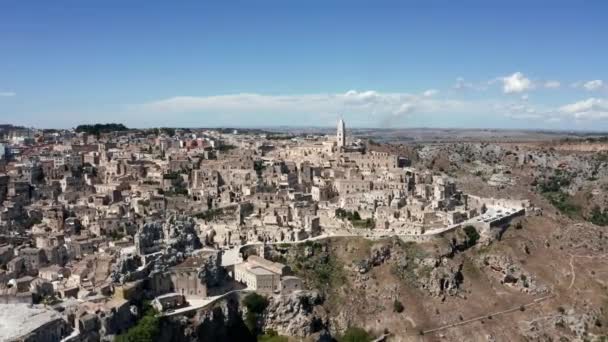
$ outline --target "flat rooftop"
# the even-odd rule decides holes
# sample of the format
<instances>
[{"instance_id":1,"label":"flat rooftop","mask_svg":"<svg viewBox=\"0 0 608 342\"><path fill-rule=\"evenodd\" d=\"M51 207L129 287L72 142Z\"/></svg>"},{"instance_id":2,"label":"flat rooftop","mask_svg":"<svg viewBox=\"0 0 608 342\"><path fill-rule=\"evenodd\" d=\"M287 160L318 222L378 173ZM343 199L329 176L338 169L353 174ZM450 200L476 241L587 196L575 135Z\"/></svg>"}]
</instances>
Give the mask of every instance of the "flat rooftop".
<instances>
[{"instance_id":1,"label":"flat rooftop","mask_svg":"<svg viewBox=\"0 0 608 342\"><path fill-rule=\"evenodd\" d=\"M62 319L60 314L56 311L35 305L23 304L5 304L0 306L0 340L4 341L9 340L16 339L31 332L48 323L58 319Z\"/></svg>"},{"instance_id":2,"label":"flat rooftop","mask_svg":"<svg viewBox=\"0 0 608 342\"><path fill-rule=\"evenodd\" d=\"M275 273L262 267L258 266L253 266L255 267L250 268L249 271L254 274L257 275L274 275Z\"/></svg>"}]
</instances>

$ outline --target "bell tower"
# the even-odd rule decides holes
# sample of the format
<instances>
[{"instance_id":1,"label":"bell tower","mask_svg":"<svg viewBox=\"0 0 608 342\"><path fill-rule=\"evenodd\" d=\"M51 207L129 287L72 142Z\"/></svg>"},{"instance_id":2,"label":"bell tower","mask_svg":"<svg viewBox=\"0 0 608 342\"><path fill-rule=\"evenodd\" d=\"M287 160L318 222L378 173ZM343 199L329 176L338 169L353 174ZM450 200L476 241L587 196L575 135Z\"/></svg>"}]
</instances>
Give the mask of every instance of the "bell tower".
<instances>
[{"instance_id":1,"label":"bell tower","mask_svg":"<svg viewBox=\"0 0 608 342\"><path fill-rule=\"evenodd\" d=\"M337 127L337 137L336 139L338 148L343 147L346 145L345 127L345 123L343 119L339 119Z\"/></svg>"}]
</instances>

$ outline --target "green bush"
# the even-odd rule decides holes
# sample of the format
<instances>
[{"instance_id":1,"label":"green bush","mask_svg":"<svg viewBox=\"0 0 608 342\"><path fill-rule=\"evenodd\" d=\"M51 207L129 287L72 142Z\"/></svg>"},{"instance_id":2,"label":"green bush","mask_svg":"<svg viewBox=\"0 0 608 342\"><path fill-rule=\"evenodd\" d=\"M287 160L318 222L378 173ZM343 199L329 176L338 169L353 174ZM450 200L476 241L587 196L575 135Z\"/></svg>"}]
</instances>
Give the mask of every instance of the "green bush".
<instances>
[{"instance_id":1,"label":"green bush","mask_svg":"<svg viewBox=\"0 0 608 342\"><path fill-rule=\"evenodd\" d=\"M480 236L475 227L469 225L464 227L464 231L467 237L467 243L470 247L476 244L480 237Z\"/></svg>"},{"instance_id":2,"label":"green bush","mask_svg":"<svg viewBox=\"0 0 608 342\"><path fill-rule=\"evenodd\" d=\"M156 316L157 312L153 308L149 307L142 318L138 322L135 326L131 327L127 332L116 336L114 340L116 342L150 342L155 341L160 332L159 321L159 317Z\"/></svg>"},{"instance_id":3,"label":"green bush","mask_svg":"<svg viewBox=\"0 0 608 342\"><path fill-rule=\"evenodd\" d=\"M365 228L370 229L375 227L375 221L371 218L363 220L358 212L358 211L351 212L341 208L335 209L335 216L340 219L346 219L352 223L353 227L358 228Z\"/></svg>"},{"instance_id":4,"label":"green bush","mask_svg":"<svg viewBox=\"0 0 608 342\"><path fill-rule=\"evenodd\" d=\"M404 311L404 307L402 303L398 300L395 299L393 303L393 311L397 313L402 313Z\"/></svg>"},{"instance_id":5,"label":"green bush","mask_svg":"<svg viewBox=\"0 0 608 342\"><path fill-rule=\"evenodd\" d=\"M349 327L341 338L338 339L339 342L367 342L372 341L372 337L368 332L361 328L355 327Z\"/></svg>"},{"instance_id":6,"label":"green bush","mask_svg":"<svg viewBox=\"0 0 608 342\"><path fill-rule=\"evenodd\" d=\"M243 303L248 310L249 311L256 313L262 313L266 308L268 304L268 300L263 296L260 295L256 293L250 293L243 299Z\"/></svg>"},{"instance_id":7,"label":"green bush","mask_svg":"<svg viewBox=\"0 0 608 342\"><path fill-rule=\"evenodd\" d=\"M604 209L605 210L601 210L599 206L595 206L592 210L590 216L588 220L592 223L599 226L607 226L608 224L608 211Z\"/></svg>"}]
</instances>

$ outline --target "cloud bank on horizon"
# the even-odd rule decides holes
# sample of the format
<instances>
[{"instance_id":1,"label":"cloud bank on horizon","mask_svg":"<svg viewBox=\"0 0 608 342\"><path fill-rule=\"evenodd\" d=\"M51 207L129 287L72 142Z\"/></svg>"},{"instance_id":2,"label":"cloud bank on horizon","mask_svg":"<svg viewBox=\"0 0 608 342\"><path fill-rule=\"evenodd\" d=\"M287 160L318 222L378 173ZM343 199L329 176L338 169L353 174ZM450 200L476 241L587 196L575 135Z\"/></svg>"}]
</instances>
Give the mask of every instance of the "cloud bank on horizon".
<instances>
[{"instance_id":1,"label":"cloud bank on horizon","mask_svg":"<svg viewBox=\"0 0 608 342\"><path fill-rule=\"evenodd\" d=\"M127 107L129 112L146 112L151 117L158 115L170 114L174 118L196 114L203 114L221 113L229 116L264 115L285 117L294 125L313 125L322 126L331 125L338 114L354 120L355 126L366 127L411 127L417 118L437 116L488 117L535 123L534 129L562 122L573 122L579 125L592 121L608 119L608 101L600 97L588 96L592 93L602 96L606 95L608 89L602 80L576 81L571 84L571 88L585 91L584 97L578 101L563 103L552 106L540 103L533 103L530 99L536 92L549 91L556 91L562 88L562 82L553 79L549 80L532 79L521 72L515 72L511 74L480 82L469 82L462 78L458 78L453 86L447 90L429 89L418 93L398 92L382 92L371 90L350 90L340 93L284 94L277 95L254 93L245 93L205 96L173 96ZM493 95L482 95L494 91ZM471 96L473 92L478 96Z\"/></svg>"},{"instance_id":2,"label":"cloud bank on horizon","mask_svg":"<svg viewBox=\"0 0 608 342\"><path fill-rule=\"evenodd\" d=\"M575 81L564 87L564 82L553 79L534 79L519 71L484 81L473 82L460 77L449 87L439 87L417 92L384 92L372 90L349 90L344 92L297 94L281 94L243 93L201 96L189 95L176 95L136 104L119 104L107 113L95 112L57 112L53 121L63 127L70 127L84 122L113 121L126 123L134 127L167 126L308 126L333 126L338 115L345 117L351 127L397 128L414 127L499 128L538 128L600 130L608 129L597 125L608 120L608 85L601 79ZM535 100L537 94L558 91L575 92L580 99L573 101L565 101L551 105ZM16 91L0 91L0 96L9 100L16 97ZM452 125L456 117L461 125ZM33 124L49 125L41 120Z\"/></svg>"}]
</instances>

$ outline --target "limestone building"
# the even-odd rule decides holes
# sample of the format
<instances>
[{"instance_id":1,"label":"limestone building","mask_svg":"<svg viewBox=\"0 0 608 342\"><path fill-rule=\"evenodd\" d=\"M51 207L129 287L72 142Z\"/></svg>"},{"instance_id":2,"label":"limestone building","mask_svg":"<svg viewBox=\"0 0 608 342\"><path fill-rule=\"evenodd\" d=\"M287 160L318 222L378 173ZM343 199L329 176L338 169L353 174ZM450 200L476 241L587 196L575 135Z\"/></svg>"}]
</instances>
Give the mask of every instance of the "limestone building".
<instances>
[{"instance_id":1,"label":"limestone building","mask_svg":"<svg viewBox=\"0 0 608 342\"><path fill-rule=\"evenodd\" d=\"M282 290L281 289L281 278L288 270L287 266L282 264L273 262L254 255L251 255L245 262L235 265L234 278L237 281L247 285L247 287L260 292L270 293Z\"/></svg>"}]
</instances>

